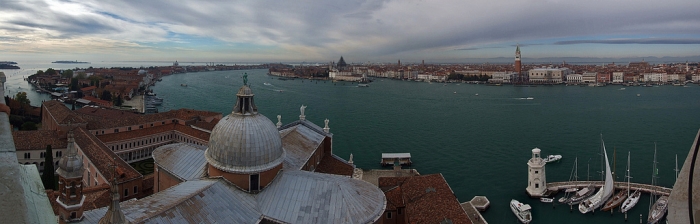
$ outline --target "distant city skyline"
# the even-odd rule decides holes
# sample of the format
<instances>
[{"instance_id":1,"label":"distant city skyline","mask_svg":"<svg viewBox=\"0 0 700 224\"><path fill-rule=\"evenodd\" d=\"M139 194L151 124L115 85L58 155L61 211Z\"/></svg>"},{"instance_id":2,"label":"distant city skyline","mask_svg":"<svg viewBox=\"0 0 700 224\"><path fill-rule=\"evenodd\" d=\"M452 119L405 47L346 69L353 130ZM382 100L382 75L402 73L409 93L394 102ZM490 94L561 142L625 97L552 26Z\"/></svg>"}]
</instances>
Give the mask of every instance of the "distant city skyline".
<instances>
[{"instance_id":1,"label":"distant city skyline","mask_svg":"<svg viewBox=\"0 0 700 224\"><path fill-rule=\"evenodd\" d=\"M700 60L700 18L696 17L696 2L687 0L672 0L659 4L649 1L626 0L610 2L553 0L545 1L443 1L437 2L415 1L338 1L334 2L282 1L209 2L195 1L177 2L158 0L134 3L123 1L79 1L38 0L34 1L3 1L0 13L0 60L31 61L77 60L82 61L175 61L214 62L335 62L342 55L348 63L378 62L382 63L411 62L441 63L512 62L516 45L520 44L524 64L551 61L558 64L563 58L584 58L589 62L622 61L643 58L657 58L669 57L675 60Z\"/></svg>"}]
</instances>

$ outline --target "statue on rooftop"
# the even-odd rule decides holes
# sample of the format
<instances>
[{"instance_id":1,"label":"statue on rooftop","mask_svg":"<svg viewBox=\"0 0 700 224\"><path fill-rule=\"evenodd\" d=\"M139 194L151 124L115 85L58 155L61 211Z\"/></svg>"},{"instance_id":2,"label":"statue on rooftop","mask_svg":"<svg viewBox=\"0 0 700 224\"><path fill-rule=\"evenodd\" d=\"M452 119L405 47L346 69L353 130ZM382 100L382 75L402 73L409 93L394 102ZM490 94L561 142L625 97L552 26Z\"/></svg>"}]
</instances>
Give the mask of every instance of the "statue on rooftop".
<instances>
[{"instance_id":1,"label":"statue on rooftop","mask_svg":"<svg viewBox=\"0 0 700 224\"><path fill-rule=\"evenodd\" d=\"M247 81L248 81L247 77L247 73L244 73L243 77L244 85L247 85Z\"/></svg>"},{"instance_id":2,"label":"statue on rooftop","mask_svg":"<svg viewBox=\"0 0 700 224\"><path fill-rule=\"evenodd\" d=\"M306 106L302 105L300 108L301 116L304 116Z\"/></svg>"}]
</instances>

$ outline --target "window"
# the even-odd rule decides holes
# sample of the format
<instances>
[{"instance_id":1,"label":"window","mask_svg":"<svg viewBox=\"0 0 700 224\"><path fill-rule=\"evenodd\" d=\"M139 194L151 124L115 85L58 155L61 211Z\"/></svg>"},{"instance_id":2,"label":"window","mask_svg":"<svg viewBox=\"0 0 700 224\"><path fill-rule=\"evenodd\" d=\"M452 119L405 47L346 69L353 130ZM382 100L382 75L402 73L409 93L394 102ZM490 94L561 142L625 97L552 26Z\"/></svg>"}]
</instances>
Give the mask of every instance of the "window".
<instances>
[{"instance_id":1,"label":"window","mask_svg":"<svg viewBox=\"0 0 700 224\"><path fill-rule=\"evenodd\" d=\"M104 134L104 130L102 130L101 133Z\"/></svg>"},{"instance_id":2,"label":"window","mask_svg":"<svg viewBox=\"0 0 700 224\"><path fill-rule=\"evenodd\" d=\"M114 133L118 133L119 131L119 129L114 129Z\"/></svg>"},{"instance_id":3,"label":"window","mask_svg":"<svg viewBox=\"0 0 700 224\"><path fill-rule=\"evenodd\" d=\"M139 129L143 129L143 125L139 125Z\"/></svg>"},{"instance_id":4,"label":"window","mask_svg":"<svg viewBox=\"0 0 700 224\"><path fill-rule=\"evenodd\" d=\"M165 123L165 121L162 121L161 124L164 125Z\"/></svg>"},{"instance_id":5,"label":"window","mask_svg":"<svg viewBox=\"0 0 700 224\"><path fill-rule=\"evenodd\" d=\"M392 213L391 212L387 212L387 219L392 219Z\"/></svg>"},{"instance_id":6,"label":"window","mask_svg":"<svg viewBox=\"0 0 700 224\"><path fill-rule=\"evenodd\" d=\"M29 153L25 153L24 156L25 159L30 159L31 158L31 154Z\"/></svg>"},{"instance_id":7,"label":"window","mask_svg":"<svg viewBox=\"0 0 700 224\"><path fill-rule=\"evenodd\" d=\"M128 188L125 188L124 193L124 197L127 197L129 195L128 191L129 193Z\"/></svg>"},{"instance_id":8,"label":"window","mask_svg":"<svg viewBox=\"0 0 700 224\"><path fill-rule=\"evenodd\" d=\"M130 130L133 128L129 127L127 129L128 131L132 131Z\"/></svg>"},{"instance_id":9,"label":"window","mask_svg":"<svg viewBox=\"0 0 700 224\"><path fill-rule=\"evenodd\" d=\"M77 213L75 212L71 212L70 215L71 220L72 219L76 219L77 217Z\"/></svg>"},{"instance_id":10,"label":"window","mask_svg":"<svg viewBox=\"0 0 700 224\"><path fill-rule=\"evenodd\" d=\"M45 152L41 152L40 154L40 158L44 158L45 156Z\"/></svg>"},{"instance_id":11,"label":"window","mask_svg":"<svg viewBox=\"0 0 700 224\"><path fill-rule=\"evenodd\" d=\"M138 192L138 186L134 186L134 191L133 189L134 194L137 194Z\"/></svg>"},{"instance_id":12,"label":"window","mask_svg":"<svg viewBox=\"0 0 700 224\"><path fill-rule=\"evenodd\" d=\"M535 187L538 188L539 188L539 184L535 184Z\"/></svg>"},{"instance_id":13,"label":"window","mask_svg":"<svg viewBox=\"0 0 700 224\"><path fill-rule=\"evenodd\" d=\"M153 127L154 125L155 124L151 123L150 126Z\"/></svg>"},{"instance_id":14,"label":"window","mask_svg":"<svg viewBox=\"0 0 700 224\"><path fill-rule=\"evenodd\" d=\"M535 171L535 174L538 174L538 171Z\"/></svg>"},{"instance_id":15,"label":"window","mask_svg":"<svg viewBox=\"0 0 700 224\"><path fill-rule=\"evenodd\" d=\"M400 215L402 214L402 208L397 208L397 214Z\"/></svg>"},{"instance_id":16,"label":"window","mask_svg":"<svg viewBox=\"0 0 700 224\"><path fill-rule=\"evenodd\" d=\"M61 157L62 156L62 152L61 151L57 151L56 153L56 157Z\"/></svg>"}]
</instances>

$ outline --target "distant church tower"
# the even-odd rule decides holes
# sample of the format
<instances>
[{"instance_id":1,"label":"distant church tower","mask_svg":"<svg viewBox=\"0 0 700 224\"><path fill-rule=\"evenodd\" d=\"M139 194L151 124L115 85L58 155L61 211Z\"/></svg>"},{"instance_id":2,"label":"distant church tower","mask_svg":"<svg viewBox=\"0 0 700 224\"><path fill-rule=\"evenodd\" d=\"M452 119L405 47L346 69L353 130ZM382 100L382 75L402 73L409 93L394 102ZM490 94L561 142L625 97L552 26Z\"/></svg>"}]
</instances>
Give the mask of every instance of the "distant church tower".
<instances>
[{"instance_id":1,"label":"distant church tower","mask_svg":"<svg viewBox=\"0 0 700 224\"><path fill-rule=\"evenodd\" d=\"M528 187L525 189L530 197L542 197L546 191L545 161L540 157L541 150L538 148L534 148L532 151L532 158L528 162Z\"/></svg>"},{"instance_id":2,"label":"distant church tower","mask_svg":"<svg viewBox=\"0 0 700 224\"><path fill-rule=\"evenodd\" d=\"M67 142L67 156L62 157L59 161L59 166L57 170L59 177L59 196L56 200L59 206L58 210L60 223L74 222L82 220L83 216L83 204L85 197L82 192L83 186L83 166L82 159L78 157L73 134L73 130L69 130Z\"/></svg>"},{"instance_id":3,"label":"distant church tower","mask_svg":"<svg viewBox=\"0 0 700 224\"><path fill-rule=\"evenodd\" d=\"M519 47L519 43L516 48L515 57L515 68L516 76L517 74L519 79L521 75L521 68L522 70L521 61L521 53Z\"/></svg>"}]
</instances>

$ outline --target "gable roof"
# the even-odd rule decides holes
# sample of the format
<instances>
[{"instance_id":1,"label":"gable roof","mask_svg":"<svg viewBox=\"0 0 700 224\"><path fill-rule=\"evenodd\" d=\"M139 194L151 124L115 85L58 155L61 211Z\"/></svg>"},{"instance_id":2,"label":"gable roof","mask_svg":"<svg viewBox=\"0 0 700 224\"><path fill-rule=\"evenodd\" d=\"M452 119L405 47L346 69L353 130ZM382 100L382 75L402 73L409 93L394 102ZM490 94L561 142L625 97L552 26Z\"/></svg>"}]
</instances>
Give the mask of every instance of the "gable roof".
<instances>
[{"instance_id":1,"label":"gable roof","mask_svg":"<svg viewBox=\"0 0 700 224\"><path fill-rule=\"evenodd\" d=\"M409 223L438 223L447 219L451 220L454 223L471 223L466 213L458 201L442 174L433 174L420 176L406 177L379 177L379 187L383 189L387 198L391 204L387 207L400 207L405 206L405 211L406 217ZM401 199L398 198L397 194L401 194Z\"/></svg>"},{"instance_id":2,"label":"gable roof","mask_svg":"<svg viewBox=\"0 0 700 224\"><path fill-rule=\"evenodd\" d=\"M110 166L116 162L118 177L118 183L125 182L143 176L127 163L121 159L102 142L93 135L89 133L86 129L80 127L74 129L75 141L78 146L83 153L93 164L106 179L109 180L113 179L113 173Z\"/></svg>"},{"instance_id":3,"label":"gable roof","mask_svg":"<svg viewBox=\"0 0 700 224\"><path fill-rule=\"evenodd\" d=\"M16 131L12 132L13 140L14 138L15 146L17 151L28 150L33 150L46 149L46 145L51 145L52 149L65 149L67 146L67 136L59 136L58 132L53 130L35 130L33 131Z\"/></svg>"}]
</instances>

